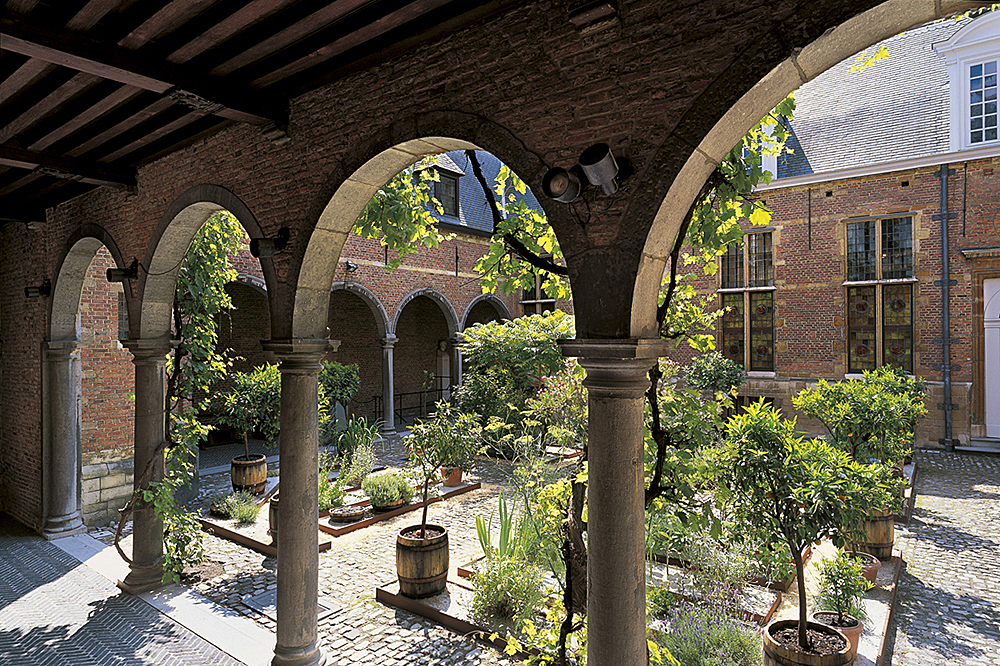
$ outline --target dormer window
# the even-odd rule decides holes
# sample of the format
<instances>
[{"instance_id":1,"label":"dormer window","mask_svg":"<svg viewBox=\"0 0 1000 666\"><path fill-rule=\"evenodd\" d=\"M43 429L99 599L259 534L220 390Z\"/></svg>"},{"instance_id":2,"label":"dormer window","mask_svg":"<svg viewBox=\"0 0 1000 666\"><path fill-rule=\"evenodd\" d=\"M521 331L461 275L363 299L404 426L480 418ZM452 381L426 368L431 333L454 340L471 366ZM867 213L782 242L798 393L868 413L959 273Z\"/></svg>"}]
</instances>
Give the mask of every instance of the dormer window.
<instances>
[{"instance_id":1,"label":"dormer window","mask_svg":"<svg viewBox=\"0 0 1000 666\"><path fill-rule=\"evenodd\" d=\"M998 93L997 78L1000 55L1000 12L991 12L972 19L963 19L961 28L954 33L950 39L933 45L934 51L944 57L947 64L950 93L950 149L954 152L994 145L999 140L998 129L997 97Z\"/></svg>"},{"instance_id":2,"label":"dormer window","mask_svg":"<svg viewBox=\"0 0 1000 666\"><path fill-rule=\"evenodd\" d=\"M454 217L458 216L458 178L438 170L439 179L434 183L434 197L442 206L445 215Z\"/></svg>"},{"instance_id":3,"label":"dormer window","mask_svg":"<svg viewBox=\"0 0 1000 666\"><path fill-rule=\"evenodd\" d=\"M997 139L997 59L969 65L970 113L970 143L974 144L986 141L993 141Z\"/></svg>"}]
</instances>

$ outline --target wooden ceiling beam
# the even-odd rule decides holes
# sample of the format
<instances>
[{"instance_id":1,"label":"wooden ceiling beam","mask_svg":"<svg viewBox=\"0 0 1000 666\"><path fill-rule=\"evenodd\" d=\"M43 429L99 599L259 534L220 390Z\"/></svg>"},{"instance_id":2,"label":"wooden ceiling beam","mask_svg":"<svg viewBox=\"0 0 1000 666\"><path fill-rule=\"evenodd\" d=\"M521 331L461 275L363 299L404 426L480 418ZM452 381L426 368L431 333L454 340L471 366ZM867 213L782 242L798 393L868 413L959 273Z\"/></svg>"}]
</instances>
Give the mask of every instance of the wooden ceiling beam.
<instances>
[{"instance_id":1,"label":"wooden ceiling beam","mask_svg":"<svg viewBox=\"0 0 1000 666\"><path fill-rule=\"evenodd\" d=\"M179 103L206 114L214 114L228 119L259 125L272 124L283 126L287 124L288 106L286 99L276 102L256 91L241 86L237 89L224 81L190 74L181 67L170 63L145 61L135 52L125 48L96 41L83 35L57 31L32 24L5 12L0 18L0 48L167 96Z\"/></svg>"},{"instance_id":2,"label":"wooden ceiling beam","mask_svg":"<svg viewBox=\"0 0 1000 666\"><path fill-rule=\"evenodd\" d=\"M117 168L106 165L50 153L28 150L12 146L0 146L0 164L10 167L25 169L47 176L97 185L105 185L135 187L137 183L135 170Z\"/></svg>"}]
</instances>

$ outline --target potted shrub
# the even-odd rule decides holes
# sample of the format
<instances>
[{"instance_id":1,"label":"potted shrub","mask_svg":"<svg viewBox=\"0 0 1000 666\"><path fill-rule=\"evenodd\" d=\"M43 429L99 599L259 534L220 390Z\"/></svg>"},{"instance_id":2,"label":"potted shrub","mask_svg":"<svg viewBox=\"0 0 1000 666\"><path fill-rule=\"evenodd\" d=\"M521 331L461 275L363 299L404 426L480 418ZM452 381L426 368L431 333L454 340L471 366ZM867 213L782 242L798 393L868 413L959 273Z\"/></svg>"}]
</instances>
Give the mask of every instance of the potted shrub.
<instances>
[{"instance_id":1,"label":"potted shrub","mask_svg":"<svg viewBox=\"0 0 1000 666\"><path fill-rule=\"evenodd\" d=\"M838 628L850 641L850 654L852 659L856 656L859 642L864 626L861 620L866 616L861 601L866 593L873 585L863 577L862 564L847 552L840 550L836 557L826 560L820 566L820 591L817 601L817 609L812 615L813 621Z\"/></svg>"},{"instance_id":2,"label":"potted shrub","mask_svg":"<svg viewBox=\"0 0 1000 666\"><path fill-rule=\"evenodd\" d=\"M420 524L405 527L397 534L397 571L401 594L416 598L434 595L445 589L448 567L448 532L443 526L427 524L430 484L437 478L440 468L452 468L467 469L478 444L479 428L475 416L453 410L447 403L439 402L434 418L415 424L405 444L410 453L410 461L422 485L422 514Z\"/></svg>"},{"instance_id":3,"label":"potted shrub","mask_svg":"<svg viewBox=\"0 0 1000 666\"><path fill-rule=\"evenodd\" d=\"M802 554L806 546L824 538L830 538L839 547L855 538L871 507L887 503L891 484L889 472L881 465L861 465L844 452L819 439L806 440L795 435L793 422L782 419L773 407L761 401L747 407L745 413L730 420L720 458L721 468L720 489L727 495L736 525L746 525L756 533L769 533L786 542L795 565L799 598L799 616L797 620L777 620L768 625L764 633L764 664L814 663L816 651L825 645L828 653L823 662L829 666L840 666L850 663L848 640L836 629L808 621ZM842 642L829 639L831 634L840 637Z\"/></svg>"},{"instance_id":4,"label":"potted shrub","mask_svg":"<svg viewBox=\"0 0 1000 666\"><path fill-rule=\"evenodd\" d=\"M251 371L233 373L233 386L221 396L222 410L219 420L222 424L232 427L242 433L245 450L244 455L234 457L231 463L231 475L234 491L247 490L258 495L266 488L267 467L266 456L262 454L250 455L248 441L250 432L259 433L269 445L280 431L280 373L276 364L266 364Z\"/></svg>"}]
</instances>

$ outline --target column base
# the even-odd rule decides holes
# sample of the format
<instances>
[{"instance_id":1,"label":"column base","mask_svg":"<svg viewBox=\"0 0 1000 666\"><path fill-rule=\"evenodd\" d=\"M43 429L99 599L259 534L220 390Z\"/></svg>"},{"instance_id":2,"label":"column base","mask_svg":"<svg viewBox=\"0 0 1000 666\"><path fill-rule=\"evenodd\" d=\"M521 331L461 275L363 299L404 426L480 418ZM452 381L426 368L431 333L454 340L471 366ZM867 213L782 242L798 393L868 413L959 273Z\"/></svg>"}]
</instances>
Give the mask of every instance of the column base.
<instances>
[{"instance_id":1,"label":"column base","mask_svg":"<svg viewBox=\"0 0 1000 666\"><path fill-rule=\"evenodd\" d=\"M394 425L383 424L378 431L384 436L397 436L398 433Z\"/></svg>"},{"instance_id":2,"label":"column base","mask_svg":"<svg viewBox=\"0 0 1000 666\"><path fill-rule=\"evenodd\" d=\"M162 569L159 567L149 572L138 572L134 570L127 575L124 581L117 581L117 587L130 594L136 595L163 587L162 576Z\"/></svg>"},{"instance_id":3,"label":"column base","mask_svg":"<svg viewBox=\"0 0 1000 666\"><path fill-rule=\"evenodd\" d=\"M48 540L52 540L87 532L87 528L78 514L74 514L66 517L51 518L47 520L41 532L41 536Z\"/></svg>"},{"instance_id":4,"label":"column base","mask_svg":"<svg viewBox=\"0 0 1000 666\"><path fill-rule=\"evenodd\" d=\"M315 644L301 650L291 649L275 648L275 655L271 662L271 666L325 666L327 663L327 656L325 652Z\"/></svg>"}]
</instances>

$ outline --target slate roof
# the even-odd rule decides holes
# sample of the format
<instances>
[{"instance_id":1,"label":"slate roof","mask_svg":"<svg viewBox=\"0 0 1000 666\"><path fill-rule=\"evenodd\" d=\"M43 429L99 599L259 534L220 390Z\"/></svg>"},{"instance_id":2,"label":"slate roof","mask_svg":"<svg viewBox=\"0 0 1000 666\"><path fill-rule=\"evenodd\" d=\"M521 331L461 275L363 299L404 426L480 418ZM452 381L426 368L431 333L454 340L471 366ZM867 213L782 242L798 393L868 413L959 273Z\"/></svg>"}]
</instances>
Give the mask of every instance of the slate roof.
<instances>
[{"instance_id":1,"label":"slate roof","mask_svg":"<svg viewBox=\"0 0 1000 666\"><path fill-rule=\"evenodd\" d=\"M973 19L946 19L925 25L883 41L889 57L858 73L848 71L856 57L849 58L804 85L795 93L796 105L788 145L794 152L779 159L777 178L810 175L949 152L950 110L948 71L944 56L934 52L931 45L945 41Z\"/></svg>"},{"instance_id":2,"label":"slate roof","mask_svg":"<svg viewBox=\"0 0 1000 666\"><path fill-rule=\"evenodd\" d=\"M476 178L471 163L462 150L440 154L434 158L434 163L444 170L458 175L458 216L433 214L447 226L466 229L483 234L491 234L493 230L493 220L491 211L480 184ZM502 165L498 158L486 151L475 151L481 165L484 177L492 190ZM537 200L529 190L523 198L532 208L541 209Z\"/></svg>"}]
</instances>

